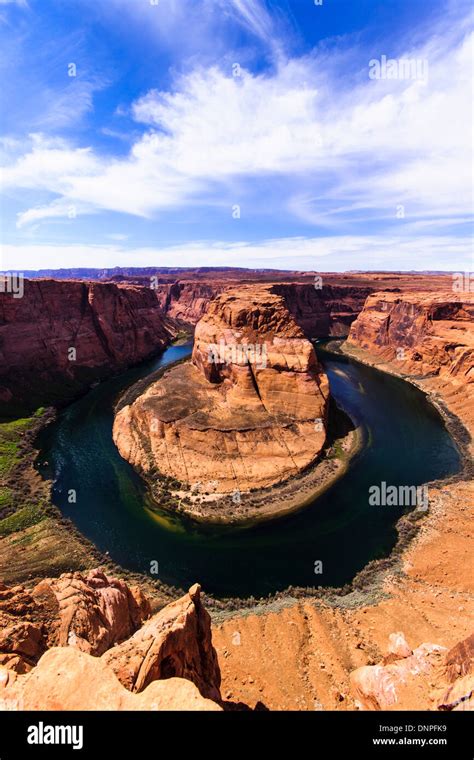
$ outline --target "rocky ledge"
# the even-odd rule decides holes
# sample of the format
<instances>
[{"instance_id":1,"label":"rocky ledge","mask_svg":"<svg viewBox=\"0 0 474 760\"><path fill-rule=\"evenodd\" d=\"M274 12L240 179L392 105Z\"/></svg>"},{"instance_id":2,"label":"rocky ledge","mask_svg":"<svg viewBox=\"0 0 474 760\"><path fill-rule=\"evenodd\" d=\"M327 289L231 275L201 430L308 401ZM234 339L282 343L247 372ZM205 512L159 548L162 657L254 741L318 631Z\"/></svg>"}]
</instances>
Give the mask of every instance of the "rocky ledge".
<instances>
[{"instance_id":1,"label":"rocky ledge","mask_svg":"<svg viewBox=\"0 0 474 760\"><path fill-rule=\"evenodd\" d=\"M152 615L149 601L138 588L130 587L123 581L110 578L97 569L85 576L79 573L64 574L58 578L44 580L33 588L0 586L0 705L5 709L40 710L220 710L220 669L212 642L210 618L202 603L199 585L194 585L186 595Z\"/></svg>"},{"instance_id":2,"label":"rocky ledge","mask_svg":"<svg viewBox=\"0 0 474 760\"><path fill-rule=\"evenodd\" d=\"M458 294L447 291L435 294L426 292L402 294L380 293L369 296L363 310L352 325L344 351L359 360L406 379L420 387L426 393L447 419L455 415L458 420L453 423L451 432L457 434L472 455L473 449L474 407L474 293L466 291Z\"/></svg>"},{"instance_id":3,"label":"rocky ledge","mask_svg":"<svg viewBox=\"0 0 474 760\"><path fill-rule=\"evenodd\" d=\"M115 419L113 437L121 455L146 477L156 492L165 477L171 479L182 508L196 516L195 503L199 497L201 515L204 501L216 514L216 500L226 498L229 505L238 504L244 494L279 485L298 475L316 461L325 444L329 391L328 380L318 361L313 347L289 312L284 299L271 285L254 285L227 290L214 299L196 328L192 361L174 366L133 401L119 409Z\"/></svg>"}]
</instances>

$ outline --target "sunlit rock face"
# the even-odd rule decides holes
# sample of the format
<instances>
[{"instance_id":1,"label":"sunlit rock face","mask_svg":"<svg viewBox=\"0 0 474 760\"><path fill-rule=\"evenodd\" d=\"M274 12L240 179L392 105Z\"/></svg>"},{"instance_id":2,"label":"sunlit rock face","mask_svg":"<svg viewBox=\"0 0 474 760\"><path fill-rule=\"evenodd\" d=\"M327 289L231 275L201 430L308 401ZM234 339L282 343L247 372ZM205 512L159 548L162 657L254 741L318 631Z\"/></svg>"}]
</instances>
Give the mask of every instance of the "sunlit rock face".
<instances>
[{"instance_id":1,"label":"sunlit rock face","mask_svg":"<svg viewBox=\"0 0 474 760\"><path fill-rule=\"evenodd\" d=\"M170 369L142 395L117 414L114 426L114 439L123 457L140 470L151 475L156 470L192 486L200 483L219 494L257 489L279 483L298 473L316 459L325 442L325 422L329 391L327 378L318 362L313 347L289 312L284 299L271 285L250 285L228 290L215 298L196 327L192 361Z\"/></svg>"},{"instance_id":2,"label":"sunlit rock face","mask_svg":"<svg viewBox=\"0 0 474 760\"><path fill-rule=\"evenodd\" d=\"M474 381L474 293L464 293L458 297L452 293L417 293L409 294L377 293L371 295L350 330L349 343L379 354L389 361L398 360L402 369L421 375L431 373L443 376L458 377L463 384Z\"/></svg>"}]
</instances>

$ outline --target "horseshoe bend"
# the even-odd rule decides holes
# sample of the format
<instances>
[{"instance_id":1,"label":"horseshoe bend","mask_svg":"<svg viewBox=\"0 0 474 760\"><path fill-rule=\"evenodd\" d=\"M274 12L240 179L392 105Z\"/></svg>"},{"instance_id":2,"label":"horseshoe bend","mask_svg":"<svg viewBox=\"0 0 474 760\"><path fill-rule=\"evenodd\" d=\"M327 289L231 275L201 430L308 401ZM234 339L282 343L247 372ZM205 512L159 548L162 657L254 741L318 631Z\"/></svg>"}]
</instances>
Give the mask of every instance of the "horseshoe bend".
<instances>
[{"instance_id":1,"label":"horseshoe bend","mask_svg":"<svg viewBox=\"0 0 474 760\"><path fill-rule=\"evenodd\" d=\"M121 407L116 416L113 429L114 440L122 456L146 476L155 492L161 487L160 474L179 482L173 491L178 498L178 508L194 516L218 521L272 515L289 510L295 499L285 498L279 506L269 490L300 474L319 459L325 445L329 402L329 383L311 344L289 311L283 297L272 284L228 289L215 298L196 326L191 360L169 369L133 401ZM334 468L317 474L319 483L334 474ZM260 489L268 489L264 494L266 504L258 503Z\"/></svg>"},{"instance_id":2,"label":"horseshoe bend","mask_svg":"<svg viewBox=\"0 0 474 760\"><path fill-rule=\"evenodd\" d=\"M0 760L27 754L68 756L134 758L138 737L159 755L165 736L186 755L200 747L223 755L241 740L243 754L281 735L338 757L386 755L415 745L423 757L472 758L472 729L467 720L474 710L474 284L472 236L472 15L469 0L36 0L0 0L1 75L3 97L0 144Z\"/></svg>"},{"instance_id":3,"label":"horseshoe bend","mask_svg":"<svg viewBox=\"0 0 474 760\"><path fill-rule=\"evenodd\" d=\"M2 294L3 400L23 411L49 399L57 406L55 423L49 410L2 422L3 492L0 551L0 596L2 699L33 709L59 703L65 709L110 706L114 709L234 709L234 705L288 709L340 709L390 710L398 707L455 710L472 702L471 576L472 432L474 346L473 293L452 291L450 276L401 275L327 275L322 289L314 288L314 275L216 276L211 280L187 272L184 284L164 282L151 291L139 274L126 274L133 283L93 282L26 279L24 305ZM378 560L371 547L341 586L324 580L374 531L376 517L392 507L359 512L377 472L382 487L399 458L404 473L421 458L424 473L437 473L424 501L387 518L390 530L395 523L399 541ZM255 588L266 574L284 578L301 564L296 586L275 581L276 592L260 599L225 599L225 592L203 599L194 584L186 596L160 579L167 570L167 544L181 574L189 562L194 580L229 588ZM129 462L145 484L131 509L127 494L139 486L124 468ZM413 431L427 427L415 456L406 428L414 415ZM193 550L187 542L189 516L195 525L216 526L210 539L192 527ZM278 651L285 641L285 679L282 683ZM386 407L368 423L363 418L383 400ZM97 686L96 695L80 686L84 677ZM32 366L37 368L42 382L32 387ZM78 362L64 358L73 342ZM138 560L128 569L127 545ZM285 560L271 567L283 545ZM192 347L187 348L185 331L194 333ZM253 539L254 521L264 539ZM162 364L161 351L176 351ZM348 500L342 520L338 501ZM79 502L67 507L72 489ZM401 475L399 492L410 485ZM235 567L224 575L226 561Z\"/></svg>"}]
</instances>

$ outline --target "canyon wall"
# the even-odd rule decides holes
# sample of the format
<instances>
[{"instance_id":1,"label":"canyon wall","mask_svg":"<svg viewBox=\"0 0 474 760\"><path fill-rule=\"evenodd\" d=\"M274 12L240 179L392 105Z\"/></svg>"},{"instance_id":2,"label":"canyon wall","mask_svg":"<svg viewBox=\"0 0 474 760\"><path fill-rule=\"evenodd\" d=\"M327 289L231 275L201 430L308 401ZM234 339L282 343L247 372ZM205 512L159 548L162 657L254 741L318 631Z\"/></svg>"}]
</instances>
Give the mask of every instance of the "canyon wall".
<instances>
[{"instance_id":1,"label":"canyon wall","mask_svg":"<svg viewBox=\"0 0 474 760\"><path fill-rule=\"evenodd\" d=\"M364 285L323 285L316 287L314 281L278 283L273 284L273 291L283 296L288 309L307 337L312 338L331 336L346 336L352 323L362 308L367 297L375 288ZM238 287L247 287L247 283L231 282L223 280L207 281L189 280L157 285L158 300L164 312L173 318L195 325L206 311L211 300L227 289L234 290Z\"/></svg>"},{"instance_id":2,"label":"canyon wall","mask_svg":"<svg viewBox=\"0 0 474 760\"><path fill-rule=\"evenodd\" d=\"M377 293L370 296L350 331L348 343L370 351L388 361L397 360L405 371L409 370L416 375L434 374L460 380L463 384L474 382L474 333L472 326L474 319L474 294L467 293L460 297L455 297L453 293L437 294L428 293L406 294Z\"/></svg>"},{"instance_id":3,"label":"canyon wall","mask_svg":"<svg viewBox=\"0 0 474 760\"><path fill-rule=\"evenodd\" d=\"M158 352L170 341L172 329L158 306L156 294L152 289L132 285L48 280L25 280L23 298L15 298L10 293L0 293L0 415L14 415L33 410L40 406L67 400L93 382L136 363Z\"/></svg>"},{"instance_id":4,"label":"canyon wall","mask_svg":"<svg viewBox=\"0 0 474 760\"><path fill-rule=\"evenodd\" d=\"M114 278L121 282L56 279L25 279L23 298L14 298L12 294L0 291L0 414L13 416L30 412L39 406L65 402L95 381L141 361L164 348L181 323L193 326L203 317L211 301L225 290L247 287L252 281L256 285L273 286L275 293L282 296L294 320L309 338L346 335L369 294L383 287L396 292L417 292L423 287L446 287L447 278L427 275L373 274L324 274L317 283L314 273L305 273L247 270L189 270L183 278L177 279L178 269L163 270L150 268L135 270L76 270L77 277ZM71 273L66 270L57 274L63 278ZM75 359L70 359L70 349L76 350Z\"/></svg>"},{"instance_id":5,"label":"canyon wall","mask_svg":"<svg viewBox=\"0 0 474 760\"><path fill-rule=\"evenodd\" d=\"M229 283L223 282L178 281L170 284L158 284L156 290L158 301L164 313L173 318L194 326L204 314L211 300L226 288Z\"/></svg>"},{"instance_id":6,"label":"canyon wall","mask_svg":"<svg viewBox=\"0 0 474 760\"><path fill-rule=\"evenodd\" d=\"M436 400L440 402L461 419L467 431L467 443L473 450L474 426L474 293L466 292L457 294L448 291L436 294L425 292L398 295L387 293L373 294L368 298L363 310L352 326L345 350L368 363L377 363L381 369L399 374L413 380Z\"/></svg>"},{"instance_id":7,"label":"canyon wall","mask_svg":"<svg viewBox=\"0 0 474 760\"><path fill-rule=\"evenodd\" d=\"M204 491L220 494L257 489L281 482L298 473L316 459L324 444L326 411L329 391L327 378L317 360L313 347L288 311L284 300L272 286L257 285L228 289L212 301L196 328L192 361L170 369L131 404L121 409L116 416L113 432L114 440L122 456L151 479L157 471L191 486L202 484Z\"/></svg>"},{"instance_id":8,"label":"canyon wall","mask_svg":"<svg viewBox=\"0 0 474 760\"><path fill-rule=\"evenodd\" d=\"M288 309L297 323L301 326L306 336L312 339L330 336L347 336L350 326L362 309L367 296L372 292L374 288L363 286L322 285L321 289L312 284L288 283L275 285L275 291L283 296Z\"/></svg>"}]
</instances>

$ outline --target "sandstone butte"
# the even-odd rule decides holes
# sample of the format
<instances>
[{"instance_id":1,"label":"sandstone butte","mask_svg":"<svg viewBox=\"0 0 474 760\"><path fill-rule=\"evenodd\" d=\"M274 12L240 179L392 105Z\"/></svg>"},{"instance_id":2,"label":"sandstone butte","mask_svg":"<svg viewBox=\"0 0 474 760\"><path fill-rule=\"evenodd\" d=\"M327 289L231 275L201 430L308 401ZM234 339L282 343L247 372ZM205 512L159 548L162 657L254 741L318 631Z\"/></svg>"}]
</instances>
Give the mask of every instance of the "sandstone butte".
<instances>
[{"instance_id":1,"label":"sandstone butte","mask_svg":"<svg viewBox=\"0 0 474 760\"><path fill-rule=\"evenodd\" d=\"M196 327L192 361L173 367L133 402L120 409L115 418L113 436L121 455L140 471L153 479L154 472L171 477L193 488L200 483L203 491L224 494L259 489L283 482L315 461L325 442L325 424L329 391L327 378L318 362L312 345L287 309L283 296L272 285L251 285L225 291L215 298Z\"/></svg>"},{"instance_id":2,"label":"sandstone butte","mask_svg":"<svg viewBox=\"0 0 474 760\"><path fill-rule=\"evenodd\" d=\"M30 591L23 587L0 587L0 617L2 628L0 643L0 709L43 710L221 710L220 671L212 640L210 618L203 606L198 585L193 586L185 596L152 615L149 602L137 588L130 588L122 581L110 578L97 569L85 576L75 573L44 580Z\"/></svg>"},{"instance_id":3,"label":"sandstone butte","mask_svg":"<svg viewBox=\"0 0 474 760\"><path fill-rule=\"evenodd\" d=\"M262 614L233 617L215 626L213 639L222 665L222 696L254 706L261 702L271 709L380 710L474 710L474 641L472 623L474 616L474 585L472 508L474 503L474 489L471 477L474 430L474 293L433 292L424 291L405 293L377 292L368 298L364 308L353 323L343 350L361 361L402 377L422 388L450 420L450 428L463 446L467 466L460 478L429 485L429 511L420 524L417 535L389 565L375 565L345 598L327 600L289 599ZM284 669L281 665L281 652L285 652Z\"/></svg>"}]
</instances>

